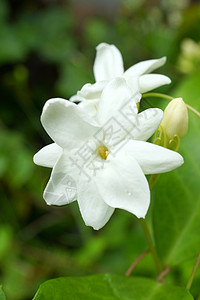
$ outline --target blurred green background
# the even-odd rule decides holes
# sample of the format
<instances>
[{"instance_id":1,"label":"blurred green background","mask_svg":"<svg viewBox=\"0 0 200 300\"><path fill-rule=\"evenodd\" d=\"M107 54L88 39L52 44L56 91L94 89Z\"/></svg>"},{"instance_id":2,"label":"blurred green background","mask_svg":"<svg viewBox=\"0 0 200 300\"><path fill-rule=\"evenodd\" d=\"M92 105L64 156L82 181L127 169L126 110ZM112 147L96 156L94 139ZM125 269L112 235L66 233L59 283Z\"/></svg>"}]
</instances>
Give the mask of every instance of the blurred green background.
<instances>
[{"instance_id":1,"label":"blurred green background","mask_svg":"<svg viewBox=\"0 0 200 300\"><path fill-rule=\"evenodd\" d=\"M48 207L41 196L51 170L36 166L32 162L33 154L50 141L39 121L42 108L46 100L53 97L70 97L87 82L94 82L92 69L95 56L95 47L101 42L114 43L122 53L126 68L141 60L161 57L166 55L168 59L166 65L156 72L170 76L172 80L170 87L164 87L158 90L170 94L178 86L180 82L200 69L200 5L198 1L181 0L177 1L167 0L111 0L107 1L87 0L29 0L0 0L0 95L1 99L0 122L0 281L9 300L23 300L32 298L41 282L59 276L72 276L106 272L124 274L131 263L147 246L141 229L135 216L123 211L116 211L107 225L97 233L84 225L76 203L63 207ZM168 280L180 284L186 284L194 259L173 270ZM133 272L138 275L155 276L155 270L150 256L147 256ZM199 283L200 271L193 286L193 292L197 297ZM151 208L147 216L151 218ZM146 105L153 104L146 101Z\"/></svg>"}]
</instances>

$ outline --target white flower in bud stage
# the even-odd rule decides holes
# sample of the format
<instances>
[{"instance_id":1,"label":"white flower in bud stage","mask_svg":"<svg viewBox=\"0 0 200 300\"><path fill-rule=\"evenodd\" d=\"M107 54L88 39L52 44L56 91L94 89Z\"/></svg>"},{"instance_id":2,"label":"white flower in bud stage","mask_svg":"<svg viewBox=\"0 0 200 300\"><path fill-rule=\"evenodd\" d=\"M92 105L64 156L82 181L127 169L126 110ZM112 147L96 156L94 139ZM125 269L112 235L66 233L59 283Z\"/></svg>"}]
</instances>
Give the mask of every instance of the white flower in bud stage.
<instances>
[{"instance_id":1,"label":"white flower in bud stage","mask_svg":"<svg viewBox=\"0 0 200 300\"><path fill-rule=\"evenodd\" d=\"M133 93L137 92L144 93L151 90L166 84L168 84L172 81L167 76L159 74L148 74L157 68L161 67L166 61L166 56L159 59L153 59L140 62L132 66L128 70L124 71L123 60L120 52L114 45L110 45L105 43L102 43L97 46L97 52L94 64L94 76L97 83L91 84L85 84L79 92L75 95L69 99L74 102L78 101L82 102L79 105L84 109L92 116L96 116L96 109L103 89L108 82L109 81L117 77L123 77L126 81L129 87Z\"/></svg>"},{"instance_id":2,"label":"white flower in bud stage","mask_svg":"<svg viewBox=\"0 0 200 300\"><path fill-rule=\"evenodd\" d=\"M100 229L107 223L116 207L130 212L140 218L145 218L150 202L150 192L147 180L144 174L152 174L170 171L184 163L181 155L175 152L153 144L145 142L154 132L159 125L163 115L162 110L151 108L138 114L137 108L138 94L133 96L124 79L118 78L109 82L103 91L98 108L96 121L90 117L77 105L69 101L57 98L48 100L43 109L41 121L45 129L55 143L49 145L41 149L34 157L34 162L39 165L53 168L50 179L44 192L44 198L49 205L64 205L77 200L83 218L86 225L91 226L95 229Z\"/></svg>"},{"instance_id":3,"label":"white flower in bud stage","mask_svg":"<svg viewBox=\"0 0 200 300\"><path fill-rule=\"evenodd\" d=\"M186 134L188 130L188 112L187 107L185 103L182 98L175 98L169 103L164 111L163 119L161 123L163 129L166 133L166 134L169 139L173 139L175 135L180 136L178 137L183 138Z\"/></svg>"}]
</instances>

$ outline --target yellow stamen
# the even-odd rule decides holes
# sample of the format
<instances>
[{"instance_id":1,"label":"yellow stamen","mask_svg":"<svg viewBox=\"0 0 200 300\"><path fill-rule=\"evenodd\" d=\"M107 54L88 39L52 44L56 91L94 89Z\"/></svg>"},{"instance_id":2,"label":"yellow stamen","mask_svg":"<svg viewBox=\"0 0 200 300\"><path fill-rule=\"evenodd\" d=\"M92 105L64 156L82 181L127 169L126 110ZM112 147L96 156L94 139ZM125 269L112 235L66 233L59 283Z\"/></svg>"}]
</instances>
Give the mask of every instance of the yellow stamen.
<instances>
[{"instance_id":1,"label":"yellow stamen","mask_svg":"<svg viewBox=\"0 0 200 300\"><path fill-rule=\"evenodd\" d=\"M99 146L98 149L98 153L101 157L102 159L106 160L109 153L108 149L104 146Z\"/></svg>"}]
</instances>

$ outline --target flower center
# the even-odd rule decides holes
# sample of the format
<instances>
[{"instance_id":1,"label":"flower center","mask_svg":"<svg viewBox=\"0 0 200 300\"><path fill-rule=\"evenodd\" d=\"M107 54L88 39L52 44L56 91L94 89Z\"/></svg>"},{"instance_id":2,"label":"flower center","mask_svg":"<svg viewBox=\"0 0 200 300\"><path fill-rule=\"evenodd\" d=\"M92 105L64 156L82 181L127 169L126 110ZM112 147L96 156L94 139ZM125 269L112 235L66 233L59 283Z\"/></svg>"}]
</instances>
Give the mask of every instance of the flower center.
<instances>
[{"instance_id":1,"label":"flower center","mask_svg":"<svg viewBox=\"0 0 200 300\"><path fill-rule=\"evenodd\" d=\"M108 149L104 146L99 146L97 150L98 152L98 153L102 159L106 160L109 153Z\"/></svg>"}]
</instances>

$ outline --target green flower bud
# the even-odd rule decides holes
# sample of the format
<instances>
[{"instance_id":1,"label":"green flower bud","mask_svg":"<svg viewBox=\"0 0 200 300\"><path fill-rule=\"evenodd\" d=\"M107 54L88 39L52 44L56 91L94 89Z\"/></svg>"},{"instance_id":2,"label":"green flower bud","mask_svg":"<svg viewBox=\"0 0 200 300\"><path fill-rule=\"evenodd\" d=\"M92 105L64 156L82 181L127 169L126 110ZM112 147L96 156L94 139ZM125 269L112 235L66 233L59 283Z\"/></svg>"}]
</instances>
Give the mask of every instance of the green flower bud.
<instances>
[{"instance_id":1,"label":"green flower bud","mask_svg":"<svg viewBox=\"0 0 200 300\"><path fill-rule=\"evenodd\" d=\"M168 139L170 140L174 139L175 136L179 136L177 137L182 138L186 135L188 128L188 113L186 105L182 99L183 98L175 98L168 104L164 112L163 119L161 123L161 125Z\"/></svg>"}]
</instances>

